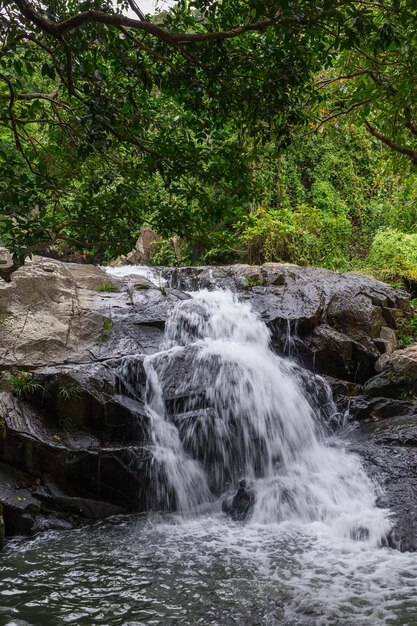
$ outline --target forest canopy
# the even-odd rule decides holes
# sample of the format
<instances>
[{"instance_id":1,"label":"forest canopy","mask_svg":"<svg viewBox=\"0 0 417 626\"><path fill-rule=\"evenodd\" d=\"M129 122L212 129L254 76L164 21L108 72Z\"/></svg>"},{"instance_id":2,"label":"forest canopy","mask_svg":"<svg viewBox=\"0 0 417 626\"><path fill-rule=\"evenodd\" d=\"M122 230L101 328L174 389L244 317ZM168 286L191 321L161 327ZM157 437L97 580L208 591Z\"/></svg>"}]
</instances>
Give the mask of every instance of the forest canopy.
<instances>
[{"instance_id":1,"label":"forest canopy","mask_svg":"<svg viewBox=\"0 0 417 626\"><path fill-rule=\"evenodd\" d=\"M47 249L74 250L105 260L131 250L142 226L150 226L161 236L154 262L284 261L325 265L336 269L367 268L389 280L416 279L417 261L413 252L400 262L385 259L380 241L397 241L397 247L414 247L417 234L417 111L417 8L414 0L355 1L255 0L180 0L168 11L145 17L134 0L111 2L104 0L56 0L51 2L12 0L0 2L0 238L21 261L26 254ZM172 236L181 241L181 254L172 246Z\"/></svg>"}]
</instances>

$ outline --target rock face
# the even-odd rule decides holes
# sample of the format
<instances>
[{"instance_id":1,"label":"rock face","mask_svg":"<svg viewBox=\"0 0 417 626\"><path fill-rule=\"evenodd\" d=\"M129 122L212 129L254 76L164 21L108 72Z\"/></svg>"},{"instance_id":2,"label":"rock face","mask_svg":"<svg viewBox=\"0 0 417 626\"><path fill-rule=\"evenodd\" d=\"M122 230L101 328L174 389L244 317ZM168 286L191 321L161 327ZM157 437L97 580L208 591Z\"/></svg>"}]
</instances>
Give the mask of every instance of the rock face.
<instances>
[{"instance_id":1,"label":"rock face","mask_svg":"<svg viewBox=\"0 0 417 626\"><path fill-rule=\"evenodd\" d=\"M242 292L242 299L249 301L252 307L259 312L271 331L273 345L277 352L290 354L297 357L305 366L324 374L350 381L363 382L375 373L375 364L381 355L391 352L396 346L396 331L404 318L410 315L409 296L404 292L365 276L354 274L340 274L320 268L291 266L269 263L262 266L233 266L213 268L181 268L168 270L166 274L172 286L179 289L192 289L220 287Z\"/></svg>"},{"instance_id":2,"label":"rock face","mask_svg":"<svg viewBox=\"0 0 417 626\"><path fill-rule=\"evenodd\" d=\"M392 540L393 545L402 550L417 550L417 390L417 345L395 351L389 355L384 355L377 364L378 374L368 380L356 396L350 399L350 415L360 423L354 434L354 448L364 459L369 473L374 476L382 486L384 491L379 500L380 506L387 507L393 512L395 525Z\"/></svg>"},{"instance_id":3,"label":"rock face","mask_svg":"<svg viewBox=\"0 0 417 626\"><path fill-rule=\"evenodd\" d=\"M8 280L11 274L15 268L14 267L12 256L8 250L0 245L0 279Z\"/></svg>"},{"instance_id":4,"label":"rock face","mask_svg":"<svg viewBox=\"0 0 417 626\"><path fill-rule=\"evenodd\" d=\"M353 417L361 422L353 446L363 455L371 471L380 471L386 486L386 497L397 515L397 543L417 550L417 507L405 505L414 488L412 480L417 466L413 420L417 415L414 396L417 391L417 355L415 347L395 352L397 331L413 311L406 293L364 276L335 273L324 269L281 265L180 268L158 268L168 282L164 287L140 275L115 279L98 267L66 263L38 257L10 275L10 282L0 281L0 369L9 380L0 384L0 503L3 507L6 534L31 534L49 528L67 528L122 512L148 509L150 454L149 418L144 408L146 376L142 363L144 355L158 352L168 316L179 301L189 298L188 290L228 288L253 307L270 328L272 346L278 353L290 355L318 374L327 375L343 410L349 406ZM191 407L202 423L212 419L203 388L194 388L188 347L179 349L169 364L173 375L165 376L163 392L169 418L175 423L186 418ZM232 495L229 512L236 518L245 518L253 503L249 494ZM300 368L299 377L307 392L323 393L323 406L329 401L317 378L306 376ZM207 363L206 385L214 374L214 365ZM126 384L126 380L134 380L134 394ZM207 450L193 451L203 458ZM0 513L0 543L3 532ZM158 366L164 367L163 354Z\"/></svg>"},{"instance_id":5,"label":"rock face","mask_svg":"<svg viewBox=\"0 0 417 626\"><path fill-rule=\"evenodd\" d=\"M58 363L67 360L83 360L88 349L100 340L104 317L96 308L97 295L94 289L107 280L105 273L96 267L67 264L38 257L12 274L10 283L0 283L0 359L3 367L15 366L19 367L32 368L54 362Z\"/></svg>"}]
</instances>

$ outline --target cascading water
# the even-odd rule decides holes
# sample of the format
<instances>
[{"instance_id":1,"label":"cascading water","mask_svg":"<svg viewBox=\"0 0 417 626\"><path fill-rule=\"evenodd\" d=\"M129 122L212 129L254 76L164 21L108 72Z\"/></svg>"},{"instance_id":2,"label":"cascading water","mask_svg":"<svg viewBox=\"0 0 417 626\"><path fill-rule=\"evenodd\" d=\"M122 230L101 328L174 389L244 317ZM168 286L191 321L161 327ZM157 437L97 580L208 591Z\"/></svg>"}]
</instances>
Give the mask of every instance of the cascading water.
<instances>
[{"instance_id":1,"label":"cascading water","mask_svg":"<svg viewBox=\"0 0 417 626\"><path fill-rule=\"evenodd\" d=\"M251 308L225 292L201 292L179 303L166 324L165 340L160 352L144 358L140 355L126 358L120 370L121 392L146 402L150 459L148 480L142 476L154 510L179 510L180 514L120 516L73 532L47 533L33 538L8 542L0 557L0 622L7 624L102 624L118 626L142 624L196 626L344 626L371 625L410 626L414 624L417 601L417 563L414 553L402 553L382 545L391 525L387 513L375 507L376 488L364 472L357 456L348 453L328 428L338 420L329 389L321 379L270 352L268 330ZM220 503L234 493L243 477L255 499L246 525L222 514ZM120 276L132 272L132 268L119 268ZM141 403L135 403L144 422Z\"/></svg>"},{"instance_id":2,"label":"cascading water","mask_svg":"<svg viewBox=\"0 0 417 626\"><path fill-rule=\"evenodd\" d=\"M323 414L336 410L323 380L317 380L318 385L305 384L306 374L291 362L276 355L269 348L270 335L266 326L247 304L240 303L231 293L201 291L178 305L167 322L162 351L145 358L147 412L151 421L152 480L155 508L176 508L180 513L193 512L198 505L213 502L226 492L235 489L239 479L245 479L255 497L250 522L265 524L279 522L305 523L324 522L337 534L380 544L385 541L391 525L385 513L375 507L375 487L364 472L357 457L345 451L339 442L326 431ZM128 387L132 388L132 362L122 370ZM166 406L164 395L170 396L170 408Z\"/></svg>"}]
</instances>

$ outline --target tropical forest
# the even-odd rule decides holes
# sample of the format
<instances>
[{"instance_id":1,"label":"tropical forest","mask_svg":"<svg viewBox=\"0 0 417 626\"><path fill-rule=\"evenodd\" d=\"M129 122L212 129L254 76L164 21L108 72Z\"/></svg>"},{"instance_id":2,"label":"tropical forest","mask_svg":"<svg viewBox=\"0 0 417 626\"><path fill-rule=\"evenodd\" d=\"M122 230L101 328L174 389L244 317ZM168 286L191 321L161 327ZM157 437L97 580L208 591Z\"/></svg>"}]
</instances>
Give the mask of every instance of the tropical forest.
<instances>
[{"instance_id":1,"label":"tropical forest","mask_svg":"<svg viewBox=\"0 0 417 626\"><path fill-rule=\"evenodd\" d=\"M213 626L413 626L417 609L417 39L417 0L0 0L0 625Z\"/></svg>"}]
</instances>

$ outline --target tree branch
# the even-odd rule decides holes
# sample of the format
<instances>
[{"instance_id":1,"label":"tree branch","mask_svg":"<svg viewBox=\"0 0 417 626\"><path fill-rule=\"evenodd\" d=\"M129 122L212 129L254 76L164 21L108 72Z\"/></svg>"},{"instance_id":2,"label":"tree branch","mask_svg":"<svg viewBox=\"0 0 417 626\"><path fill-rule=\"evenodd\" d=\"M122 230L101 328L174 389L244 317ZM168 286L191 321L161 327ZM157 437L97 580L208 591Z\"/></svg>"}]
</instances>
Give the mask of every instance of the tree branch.
<instances>
[{"instance_id":1,"label":"tree branch","mask_svg":"<svg viewBox=\"0 0 417 626\"><path fill-rule=\"evenodd\" d=\"M13 0L25 18L37 26L43 31L55 37L59 38L89 22L101 23L111 26L123 26L144 31L170 44L177 43L215 41L233 38L249 31L265 31L272 23L272 19L266 19L260 22L236 27L226 31L195 33L182 33L172 32L145 20L134 19L118 14L111 14L92 9L77 14L61 22L56 22L40 14L31 4L28 0Z\"/></svg>"},{"instance_id":2,"label":"tree branch","mask_svg":"<svg viewBox=\"0 0 417 626\"><path fill-rule=\"evenodd\" d=\"M382 134L367 121L365 121L365 125L370 134L381 141L384 144L389 147L393 150L401 154L408 156L414 165L417 165L417 151L412 149L408 147L402 146L398 144L388 137Z\"/></svg>"}]
</instances>

